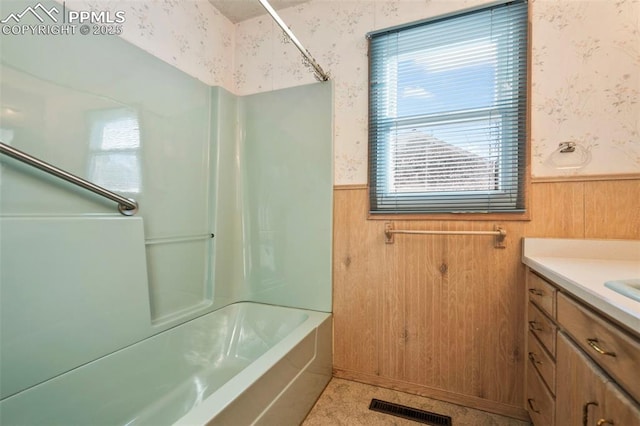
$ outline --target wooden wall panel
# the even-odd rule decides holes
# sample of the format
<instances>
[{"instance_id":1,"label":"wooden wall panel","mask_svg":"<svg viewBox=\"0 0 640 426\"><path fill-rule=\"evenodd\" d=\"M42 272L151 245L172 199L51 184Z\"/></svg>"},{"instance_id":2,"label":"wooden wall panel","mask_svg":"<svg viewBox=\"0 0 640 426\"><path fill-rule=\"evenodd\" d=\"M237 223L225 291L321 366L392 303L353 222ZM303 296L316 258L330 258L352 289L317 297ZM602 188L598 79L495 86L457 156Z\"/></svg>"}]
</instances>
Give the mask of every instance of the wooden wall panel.
<instances>
[{"instance_id":1,"label":"wooden wall panel","mask_svg":"<svg viewBox=\"0 0 640 426\"><path fill-rule=\"evenodd\" d=\"M587 182L585 189L585 216L586 220L585 237L590 238L620 239L629 238L640 239L640 180L626 180L621 181Z\"/></svg>"},{"instance_id":2,"label":"wooden wall panel","mask_svg":"<svg viewBox=\"0 0 640 426\"><path fill-rule=\"evenodd\" d=\"M532 220L495 223L488 221L393 221L396 229L490 230L498 223L507 230L507 249L494 249L492 236L443 236L395 235L395 244L384 244L384 221L367 219L368 200L366 187L335 189L334 260L334 375L411 392L515 417L526 418L523 402L524 362L524 268L521 262L521 240L525 236L576 238L613 235L618 238L639 238L640 223L638 200L639 179L634 181L535 183L531 185ZM628 203L628 207L616 210L618 203Z\"/></svg>"},{"instance_id":3,"label":"wooden wall panel","mask_svg":"<svg viewBox=\"0 0 640 426\"><path fill-rule=\"evenodd\" d=\"M401 263L407 249L405 245L400 252L391 250L389 245L382 243L384 250L384 257L377 259L374 263L380 262L379 266L383 271L383 278L381 292L382 310L377 313L381 322L381 336L382 344L379 348L379 358L380 364L378 370L380 375L388 377L401 377L404 366L404 358L406 333L405 290L405 274L409 273L412 268L398 268L397 264ZM383 236L383 222L377 222L376 232L379 236Z\"/></svg>"},{"instance_id":4,"label":"wooden wall panel","mask_svg":"<svg viewBox=\"0 0 640 426\"><path fill-rule=\"evenodd\" d=\"M411 235L395 235L396 243L388 245L388 250L397 253L397 259L393 269L406 270L404 275L405 297L405 322L403 326L405 330L405 357L402 373L399 377L406 381L416 383L427 383L442 373L442 366L445 362L434 343L442 340L441 333L445 330L432 327L447 311L441 302L442 296L442 274L439 270L443 255L442 248L443 236L432 236L427 244L418 241ZM415 223L402 222L396 225L412 229L417 228ZM440 230L440 223L431 223L430 228ZM406 264L413 265L406 269Z\"/></svg>"},{"instance_id":5,"label":"wooden wall panel","mask_svg":"<svg viewBox=\"0 0 640 426\"><path fill-rule=\"evenodd\" d=\"M476 262L478 251L492 250L493 237L445 236L443 261L448 268L443 277L443 297L441 302L443 306L444 316L430 326L437 328L442 324L448 332L444 337L440 355L445 361L441 367L446 373L445 382L434 382L435 386L462 394L481 396L484 391L482 384L483 368L493 369L491 365L484 365L485 357L481 350L481 340L487 336L483 323L489 310L478 298L485 299L484 288L487 284L482 272L484 268ZM442 225L445 231L478 230L467 221L456 223L447 222ZM492 224L481 224L485 229ZM491 344L491 338L486 343ZM475 354L472 358L469 354Z\"/></svg>"},{"instance_id":6,"label":"wooden wall panel","mask_svg":"<svg viewBox=\"0 0 640 426\"><path fill-rule=\"evenodd\" d=\"M502 250L484 248L476 253L481 277L485 280L486 288L482 289L483 293L476 298L486 311L478 317L485 321L482 326L486 334L482 339L479 350L489 362L484 362L482 381L483 385L481 397L494 401L498 401L519 407L523 398L522 379L524 375L524 335L523 331L524 317L524 307L521 301L525 299L524 269L521 263L521 241L523 234L523 222L502 223L508 233L507 248ZM496 382L496 386L486 386L486 383Z\"/></svg>"},{"instance_id":7,"label":"wooden wall panel","mask_svg":"<svg viewBox=\"0 0 640 426\"><path fill-rule=\"evenodd\" d=\"M583 238L585 222L584 211L584 200L585 182L554 182L552 183L535 183L531 185L530 195L531 199L531 213L532 219L527 229L527 236L569 238Z\"/></svg>"},{"instance_id":8,"label":"wooden wall panel","mask_svg":"<svg viewBox=\"0 0 640 426\"><path fill-rule=\"evenodd\" d=\"M379 375L378 353L383 344L380 338L381 316L382 308L380 295L384 288L384 270L383 266L385 245L382 231L377 232L383 224L363 220L367 214L367 190L341 190L334 193L333 288L334 340L334 364L346 366L356 371ZM371 259L377 259L372 264Z\"/></svg>"}]
</instances>

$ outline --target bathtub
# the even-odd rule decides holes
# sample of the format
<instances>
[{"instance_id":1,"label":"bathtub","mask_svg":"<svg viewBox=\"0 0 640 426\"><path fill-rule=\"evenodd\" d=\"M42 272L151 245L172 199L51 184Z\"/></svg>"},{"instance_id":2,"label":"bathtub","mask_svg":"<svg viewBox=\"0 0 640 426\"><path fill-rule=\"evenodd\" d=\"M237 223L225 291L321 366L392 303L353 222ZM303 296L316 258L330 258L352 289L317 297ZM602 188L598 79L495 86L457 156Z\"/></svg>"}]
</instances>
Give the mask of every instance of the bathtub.
<instances>
[{"instance_id":1,"label":"bathtub","mask_svg":"<svg viewBox=\"0 0 640 426\"><path fill-rule=\"evenodd\" d=\"M246 302L230 305L180 325L4 399L0 403L0 424L5 425L193 425L244 425L255 424L296 425L302 421L331 377L331 314Z\"/></svg>"}]
</instances>

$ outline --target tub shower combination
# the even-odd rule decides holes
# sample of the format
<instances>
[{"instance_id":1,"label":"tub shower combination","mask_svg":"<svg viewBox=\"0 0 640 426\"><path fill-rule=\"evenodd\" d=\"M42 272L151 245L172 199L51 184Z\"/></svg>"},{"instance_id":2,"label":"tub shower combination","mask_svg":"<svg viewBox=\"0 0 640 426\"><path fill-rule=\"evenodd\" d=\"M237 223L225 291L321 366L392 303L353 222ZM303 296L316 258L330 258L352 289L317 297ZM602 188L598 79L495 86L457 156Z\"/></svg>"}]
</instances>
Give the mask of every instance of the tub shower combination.
<instances>
[{"instance_id":1,"label":"tub shower combination","mask_svg":"<svg viewBox=\"0 0 640 426\"><path fill-rule=\"evenodd\" d=\"M0 425L296 425L305 417L331 377L332 93L331 82L238 97L219 87L209 87L118 37L42 37L25 35L3 38L0 72L0 234ZM22 12L25 1L2 0L0 16ZM49 11L60 3L44 0L41 5ZM24 164L20 151L34 157ZM328 79L317 65L318 80Z\"/></svg>"},{"instance_id":2,"label":"tub shower combination","mask_svg":"<svg viewBox=\"0 0 640 426\"><path fill-rule=\"evenodd\" d=\"M261 424L295 425L300 423L330 379L332 364L332 326L330 313L261 303L236 301L219 307L214 303L153 321L144 245L144 220L138 217L40 217L1 217L0 265L1 377L0 425L11 425L238 425ZM291 290L289 285L280 280L278 286Z\"/></svg>"},{"instance_id":3,"label":"tub shower combination","mask_svg":"<svg viewBox=\"0 0 640 426\"><path fill-rule=\"evenodd\" d=\"M253 303L236 303L178 326L67 373L2 402L2 424L92 425L198 425L211 424L234 425L265 424L295 425L302 421L331 376L331 323L329 314Z\"/></svg>"}]
</instances>

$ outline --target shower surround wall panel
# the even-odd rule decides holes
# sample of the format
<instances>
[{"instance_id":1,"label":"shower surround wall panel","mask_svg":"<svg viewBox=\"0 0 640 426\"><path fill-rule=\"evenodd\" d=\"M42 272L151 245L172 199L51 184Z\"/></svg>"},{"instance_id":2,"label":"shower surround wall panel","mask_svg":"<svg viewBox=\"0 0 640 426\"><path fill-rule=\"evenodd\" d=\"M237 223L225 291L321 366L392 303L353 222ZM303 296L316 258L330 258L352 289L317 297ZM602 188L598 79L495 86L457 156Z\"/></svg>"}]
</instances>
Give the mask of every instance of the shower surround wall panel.
<instances>
[{"instance_id":1,"label":"shower surround wall panel","mask_svg":"<svg viewBox=\"0 0 640 426\"><path fill-rule=\"evenodd\" d=\"M22 217L0 217L0 386L1 399L111 352L140 340L148 335L150 313L145 260L143 224L141 218L105 217Z\"/></svg>"},{"instance_id":2,"label":"shower surround wall panel","mask_svg":"<svg viewBox=\"0 0 640 426\"><path fill-rule=\"evenodd\" d=\"M209 304L207 271L209 244L208 240L180 241L185 237L209 235L215 218L209 209L210 93L209 87L117 37L78 36L20 36L2 37L1 104L4 112L0 123L5 141L19 149L139 202L139 217L143 217L148 261L152 319L156 321ZM113 204L39 172L20 166L16 166L2 166L2 214L7 215L56 215L117 214ZM8 10L13 2L3 2L3 11ZM25 2L18 2L15 10L23 10ZM48 8L56 3L42 2Z\"/></svg>"},{"instance_id":3,"label":"shower surround wall panel","mask_svg":"<svg viewBox=\"0 0 640 426\"><path fill-rule=\"evenodd\" d=\"M244 183L243 203L244 207L243 225L246 280L253 301L299 307L327 312L331 310L331 292L324 287L331 279L332 210L332 143L332 123L331 119L332 83L319 83L240 98L241 148L240 158L244 159L242 179ZM312 115L307 111L318 111Z\"/></svg>"},{"instance_id":4,"label":"shower surround wall panel","mask_svg":"<svg viewBox=\"0 0 640 426\"><path fill-rule=\"evenodd\" d=\"M217 153L212 153L214 177L212 181L216 204L211 207L216 216L214 268L215 283L236 282L234 286L216 286L214 301L243 300L331 312L332 190L332 123L331 119L332 87L331 83L319 83L238 98L221 88L214 88L212 94L212 117L218 126L214 135Z\"/></svg>"},{"instance_id":5,"label":"shower surround wall panel","mask_svg":"<svg viewBox=\"0 0 640 426\"><path fill-rule=\"evenodd\" d=\"M216 214L216 225L213 249L210 260L213 266L212 275L216 303L226 304L239 300L248 300L248 293L244 278L242 225L243 219L241 165L238 138L239 133L238 116L238 97L221 88L212 88L211 97L211 122L217 124L211 128L213 141L211 154L212 164L211 189L213 193L210 202L210 210ZM236 283L233 285L224 285L224 283Z\"/></svg>"},{"instance_id":6,"label":"shower surround wall panel","mask_svg":"<svg viewBox=\"0 0 640 426\"><path fill-rule=\"evenodd\" d=\"M72 315L74 322L59 322L57 333L23 333L20 337L46 365L48 341L63 335L71 350L53 366L10 386L7 394L35 385L133 343L230 304L246 300L331 311L331 285L331 85L313 85L242 99L220 88L208 86L117 37L77 36L2 37L0 80L0 140L140 203L139 213L133 218L123 218L116 212L115 204L53 177L3 156L0 165L0 233L14 220L25 233L3 232L3 262L8 258L16 269L42 267L38 280L27 274L11 273L11 279L3 279L0 298L7 307L19 302L24 312L34 312L46 293L52 309ZM140 229L139 238L122 240L122 246L103 244L100 238L87 238L86 223L97 236L104 220L125 224L135 220ZM79 252L105 272L98 280L89 275L73 275L73 283L65 282L64 292L54 290L69 272L64 270ZM47 224L59 219L70 224L62 239L28 225L33 216ZM37 241L42 249L15 259L4 255L18 240ZM1 357L2 370L20 372L34 364L16 353ZM85 337L104 329L122 336L95 345ZM8 317L16 309L2 309L2 326L22 321L24 316ZM25 2L2 1L2 17L8 9L23 10ZM48 250L70 262L43 262ZM112 237L128 233L126 225L113 231ZM79 313L93 305L93 317ZM118 321L102 314L113 309ZM1 345L5 350L5 338L12 334L3 332ZM123 256L134 264L121 264ZM75 253L64 248L72 243ZM43 1L45 8L57 4Z\"/></svg>"}]
</instances>

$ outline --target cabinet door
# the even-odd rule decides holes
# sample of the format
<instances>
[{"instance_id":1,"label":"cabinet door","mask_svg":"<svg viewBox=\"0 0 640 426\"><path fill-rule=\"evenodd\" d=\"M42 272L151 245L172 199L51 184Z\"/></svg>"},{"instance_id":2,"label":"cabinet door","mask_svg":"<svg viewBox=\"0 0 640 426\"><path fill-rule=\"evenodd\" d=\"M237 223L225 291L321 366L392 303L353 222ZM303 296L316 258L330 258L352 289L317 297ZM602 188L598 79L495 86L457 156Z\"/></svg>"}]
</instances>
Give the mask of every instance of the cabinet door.
<instances>
[{"instance_id":1,"label":"cabinet door","mask_svg":"<svg viewBox=\"0 0 640 426\"><path fill-rule=\"evenodd\" d=\"M558 314L558 320L562 328L566 330L567 335L571 336L576 344L597 363L599 367L611 376L638 401L640 401L640 382L638 374L640 367L640 340L631 336L582 305L563 294L559 294L557 298Z\"/></svg>"},{"instance_id":2,"label":"cabinet door","mask_svg":"<svg viewBox=\"0 0 640 426\"><path fill-rule=\"evenodd\" d=\"M557 343L556 424L565 426L593 426L597 425L634 426L640 425L640 408L624 394L602 373L600 369L577 348L563 333L559 332Z\"/></svg>"}]
</instances>

